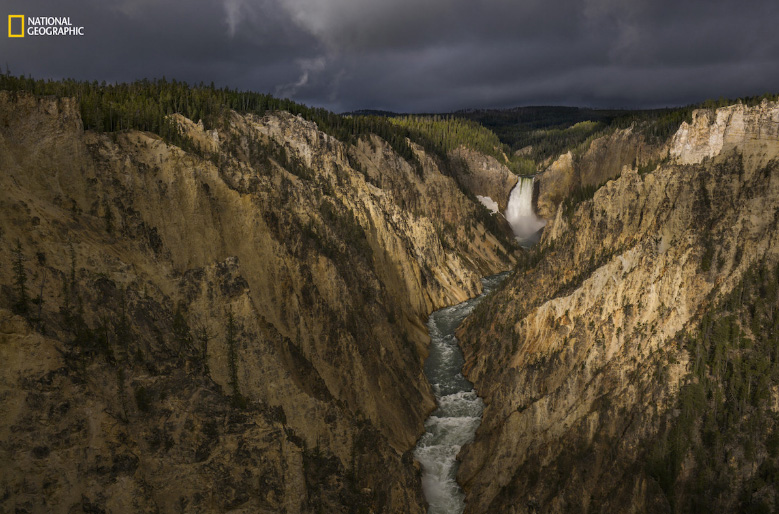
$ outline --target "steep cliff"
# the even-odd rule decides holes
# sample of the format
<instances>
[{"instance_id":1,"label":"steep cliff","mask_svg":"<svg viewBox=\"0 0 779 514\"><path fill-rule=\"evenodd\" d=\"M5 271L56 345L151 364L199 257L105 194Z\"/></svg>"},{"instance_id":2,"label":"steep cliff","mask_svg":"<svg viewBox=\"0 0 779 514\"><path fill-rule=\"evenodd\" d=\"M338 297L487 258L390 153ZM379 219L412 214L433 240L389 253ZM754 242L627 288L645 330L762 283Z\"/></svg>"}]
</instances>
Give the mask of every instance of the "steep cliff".
<instances>
[{"instance_id":1,"label":"steep cliff","mask_svg":"<svg viewBox=\"0 0 779 514\"><path fill-rule=\"evenodd\" d=\"M491 198L497 204L500 212L505 212L510 194L518 179L506 166L497 161L494 157L486 155L463 146L450 153L457 159L461 159L464 164L460 169L459 181L471 192L475 195Z\"/></svg>"},{"instance_id":2,"label":"steep cliff","mask_svg":"<svg viewBox=\"0 0 779 514\"><path fill-rule=\"evenodd\" d=\"M414 147L419 166L414 167L377 136L348 145L321 132L314 123L281 111L260 116L227 112L212 130L178 115L171 116L185 145L176 146L154 134L132 130L107 133L84 132L77 100L0 92L0 262L0 354L5 363L0 376L1 510L34 512L74 510L297 512L424 512L418 474L410 452L434 403L422 370L427 341L423 321L431 310L469 298L480 290L479 277L509 268L516 260L509 234L479 222L489 217L483 207L469 199L433 157Z\"/></svg>"},{"instance_id":3,"label":"steep cliff","mask_svg":"<svg viewBox=\"0 0 779 514\"><path fill-rule=\"evenodd\" d=\"M536 211L542 218L549 219L554 217L559 204L575 190L587 187L599 186L608 180L619 176L624 166L644 165L653 162L658 162L664 158L668 151L667 146L661 143L650 143L641 131L634 127L618 129L608 134L594 139L583 149L577 152L570 151L560 156L541 173L537 177L535 199Z\"/></svg>"},{"instance_id":4,"label":"steep cliff","mask_svg":"<svg viewBox=\"0 0 779 514\"><path fill-rule=\"evenodd\" d=\"M777 156L779 148L776 144L777 134L777 120L776 109L773 103L766 101L755 107L749 107L741 103L713 111L704 109L695 111L691 124L684 122L671 141L670 155L678 162L684 164L699 164L705 159L728 153L735 149L743 153L748 159L757 160L751 165L761 166Z\"/></svg>"},{"instance_id":5,"label":"steep cliff","mask_svg":"<svg viewBox=\"0 0 779 514\"><path fill-rule=\"evenodd\" d=\"M474 444L463 449L459 478L466 491L467 512L662 512L695 510L776 509L779 492L776 488L779 415L779 375L777 343L769 329L777 324L773 314L779 305L773 271L779 256L779 105L767 102L755 107L737 106L695 114L693 125L682 124L670 147L671 161L643 175L630 168L569 211L558 207L539 246L500 290L481 304L459 333L467 359L466 372L487 404ZM751 349L764 344L770 349L767 359ZM748 284L758 284L759 291L751 294ZM717 325L718 315L731 321Z\"/></svg>"}]
</instances>

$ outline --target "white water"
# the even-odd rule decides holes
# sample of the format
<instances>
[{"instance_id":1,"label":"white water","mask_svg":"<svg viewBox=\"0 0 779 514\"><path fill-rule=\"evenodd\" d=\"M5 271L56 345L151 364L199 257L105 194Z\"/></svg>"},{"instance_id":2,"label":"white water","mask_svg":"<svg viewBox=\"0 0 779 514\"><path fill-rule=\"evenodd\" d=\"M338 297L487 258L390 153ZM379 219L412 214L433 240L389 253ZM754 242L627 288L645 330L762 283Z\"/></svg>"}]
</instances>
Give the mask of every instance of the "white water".
<instances>
[{"instance_id":1,"label":"white water","mask_svg":"<svg viewBox=\"0 0 779 514\"><path fill-rule=\"evenodd\" d=\"M473 389L473 385L463 377L461 372L464 358L454 334L456 329L466 316L470 314L487 293L496 287L506 277L505 273L483 279L484 293L480 296L457 305L436 311L429 317L428 326L431 339L430 354L425 363L425 372L435 394L438 407L425 422L426 432L417 443L415 454L423 469L422 482L423 490L429 505L428 514L461 514L465 508L464 495L456 481L457 464L456 457L462 446L471 442L480 423L484 404Z\"/></svg>"},{"instance_id":2,"label":"white water","mask_svg":"<svg viewBox=\"0 0 779 514\"><path fill-rule=\"evenodd\" d=\"M482 205L483 205L488 209L494 214L499 213L499 207L497 203L491 197L485 196L476 195L476 197Z\"/></svg>"},{"instance_id":3,"label":"white water","mask_svg":"<svg viewBox=\"0 0 779 514\"><path fill-rule=\"evenodd\" d=\"M532 207L532 199L534 178L528 178L520 177L517 183L511 192L506 211L505 218L511 226L517 240L523 245L527 245L537 242L539 236L538 232L544 226L546 222L535 214Z\"/></svg>"}]
</instances>

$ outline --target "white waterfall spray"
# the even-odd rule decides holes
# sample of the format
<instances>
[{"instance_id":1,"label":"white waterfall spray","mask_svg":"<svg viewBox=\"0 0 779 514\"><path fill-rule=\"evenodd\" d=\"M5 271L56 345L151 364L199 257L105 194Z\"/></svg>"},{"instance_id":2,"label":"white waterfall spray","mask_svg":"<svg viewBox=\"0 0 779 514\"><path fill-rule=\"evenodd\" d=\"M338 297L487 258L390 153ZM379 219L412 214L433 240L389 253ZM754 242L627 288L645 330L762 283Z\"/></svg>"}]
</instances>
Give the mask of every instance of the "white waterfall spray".
<instances>
[{"instance_id":1,"label":"white waterfall spray","mask_svg":"<svg viewBox=\"0 0 779 514\"><path fill-rule=\"evenodd\" d=\"M530 178L520 177L514 188L512 189L505 214L505 218L511 226L518 241L522 244L531 244L537 241L537 232L546 224L545 220L538 217L534 212L532 206L532 201L534 178Z\"/></svg>"}]
</instances>

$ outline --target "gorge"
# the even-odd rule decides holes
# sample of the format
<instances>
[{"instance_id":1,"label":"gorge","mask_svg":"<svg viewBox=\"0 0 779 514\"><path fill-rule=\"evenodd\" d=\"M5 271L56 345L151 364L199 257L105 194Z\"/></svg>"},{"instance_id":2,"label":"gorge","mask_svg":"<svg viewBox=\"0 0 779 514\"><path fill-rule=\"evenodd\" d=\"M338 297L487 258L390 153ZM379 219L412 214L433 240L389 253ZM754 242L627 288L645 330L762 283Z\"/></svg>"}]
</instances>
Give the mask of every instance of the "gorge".
<instances>
[{"instance_id":1,"label":"gorge","mask_svg":"<svg viewBox=\"0 0 779 514\"><path fill-rule=\"evenodd\" d=\"M483 402L471 385L462 375L463 355L454 333L459 325L487 295L507 277L505 273L483 279L483 291L481 295L462 303L436 311L429 317L428 328L431 337L430 354L425 362L425 374L433 389L438 407L425 422L426 432L417 443L414 457L422 464L422 487L429 505L428 514L462 513L464 509L464 495L456 481L457 464L456 458L462 446L471 443L481 418Z\"/></svg>"},{"instance_id":2,"label":"gorge","mask_svg":"<svg viewBox=\"0 0 779 514\"><path fill-rule=\"evenodd\" d=\"M577 203L561 203L544 232L536 258L520 265L505 286L480 305L458 333L466 357L465 372L487 404L474 443L464 449L457 479L465 485L467 512L606 512L773 511L777 497L777 371L775 326L777 242L777 156L779 152L779 104L767 102L699 110L670 137L659 159L646 164L626 162L620 173ZM571 180L577 180L577 159L572 159ZM748 384L759 377L759 391Z\"/></svg>"},{"instance_id":3,"label":"gorge","mask_svg":"<svg viewBox=\"0 0 779 514\"><path fill-rule=\"evenodd\" d=\"M445 159L401 138L391 147L392 129L376 119L387 140L369 133L345 143L319 130L317 124L284 111L243 114L219 107L207 126L180 114L167 115L155 130L100 130L113 123L74 98L0 91L0 165L3 171L2 260L16 265L3 267L2 344L2 459L3 509L34 511L80 509L241 510L254 512L425 511L425 503L412 452L435 400L421 368L429 341L424 322L431 311L469 299L481 291L480 277L510 269L517 254L508 225L498 224L472 195L496 192L466 189L446 167ZM495 191L510 189L508 169L459 169L471 179L482 175ZM168 82L135 86L156 89L152 98L192 93Z\"/></svg>"},{"instance_id":4,"label":"gorge","mask_svg":"<svg viewBox=\"0 0 779 514\"><path fill-rule=\"evenodd\" d=\"M603 512L772 511L779 505L779 291L779 105L774 97L688 110L630 113L581 127L578 116L563 129L555 118L553 152L506 146L483 125L457 117L342 116L257 94L160 81L107 85L4 77L0 83L0 306L0 510L24 512L76 511L223 512ZM529 154L538 173L527 177Z\"/></svg>"}]
</instances>

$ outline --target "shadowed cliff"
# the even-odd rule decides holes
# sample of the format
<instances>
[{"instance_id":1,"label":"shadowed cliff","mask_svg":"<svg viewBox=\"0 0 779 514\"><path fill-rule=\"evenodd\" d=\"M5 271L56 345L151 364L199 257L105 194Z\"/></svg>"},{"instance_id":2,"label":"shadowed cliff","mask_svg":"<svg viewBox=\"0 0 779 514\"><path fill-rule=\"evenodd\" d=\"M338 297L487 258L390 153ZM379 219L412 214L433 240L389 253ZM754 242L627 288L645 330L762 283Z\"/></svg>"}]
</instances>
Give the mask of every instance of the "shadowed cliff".
<instances>
[{"instance_id":1,"label":"shadowed cliff","mask_svg":"<svg viewBox=\"0 0 779 514\"><path fill-rule=\"evenodd\" d=\"M78 99L0 92L0 285L0 356L5 363L0 374L1 509L33 512L73 510L292 512L424 512L425 505L411 451L434 401L421 369L428 341L423 322L431 310L469 298L480 291L479 277L512 267L516 255L507 226L482 224L490 215L457 182L441 160L415 143L395 138L393 146L408 145L401 156L381 137L367 134L347 144L319 130L315 123L279 110L260 115L224 110L207 126L178 114L167 115L159 134L139 130L85 131Z\"/></svg>"}]
</instances>

